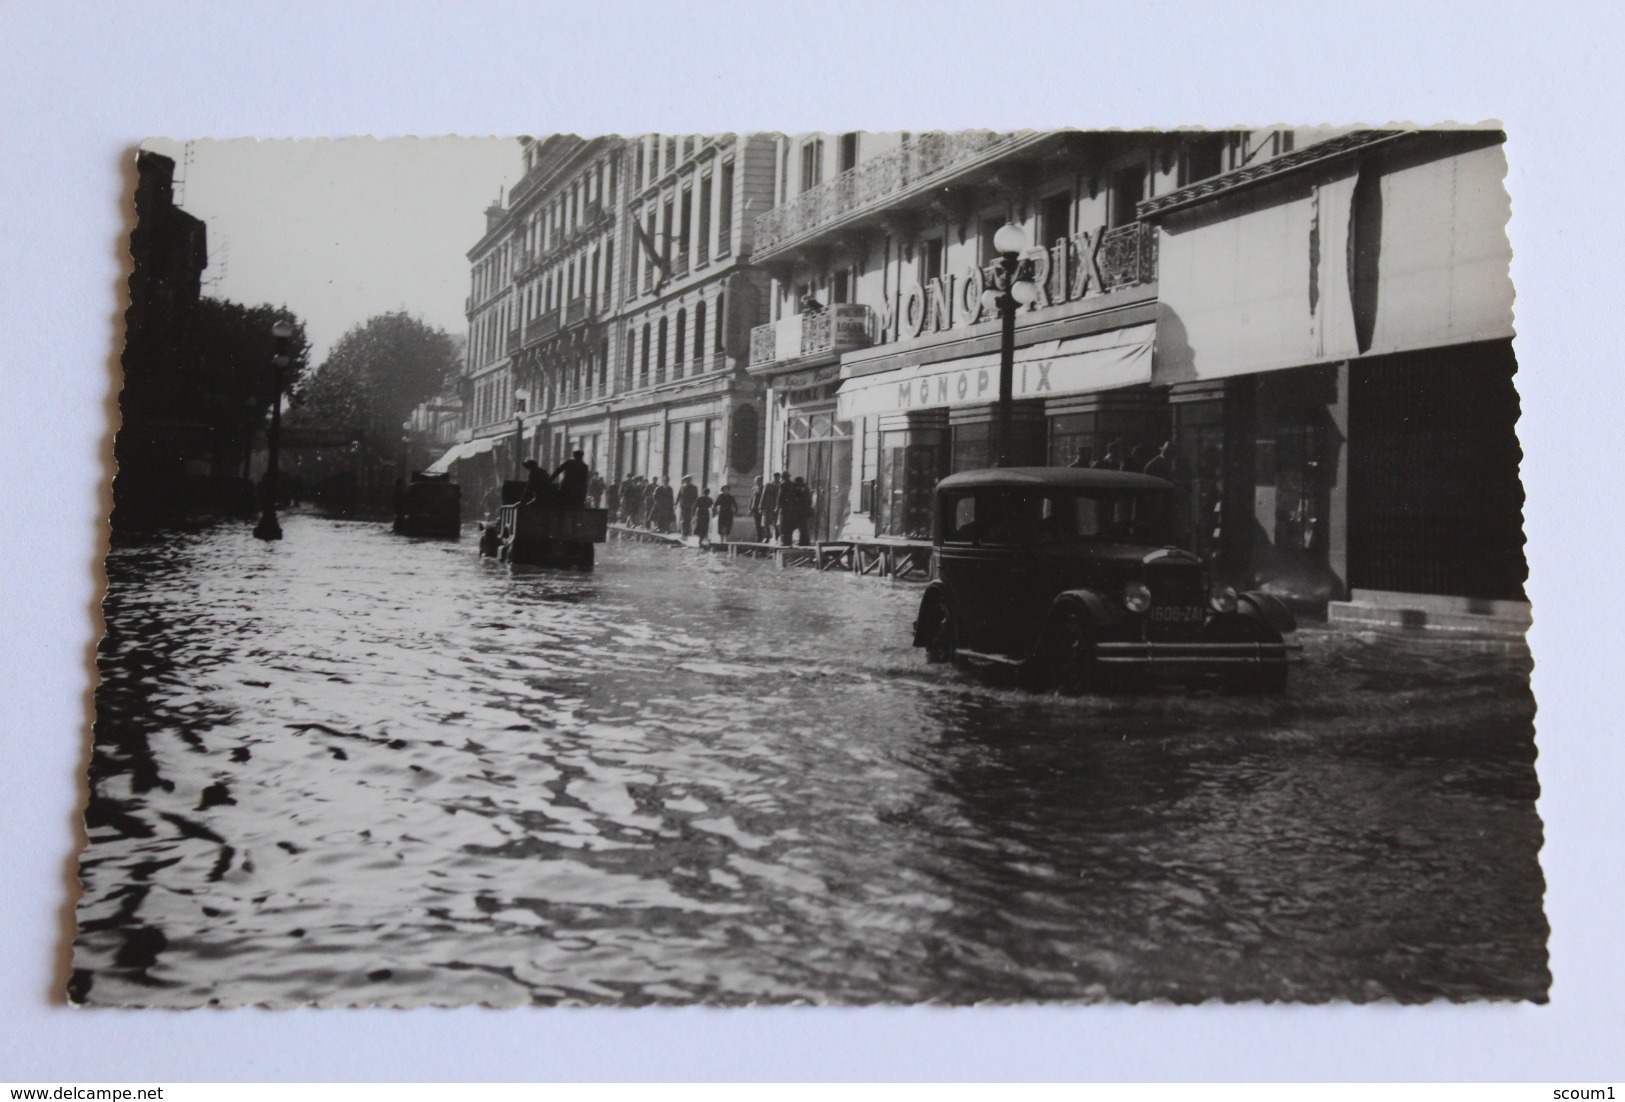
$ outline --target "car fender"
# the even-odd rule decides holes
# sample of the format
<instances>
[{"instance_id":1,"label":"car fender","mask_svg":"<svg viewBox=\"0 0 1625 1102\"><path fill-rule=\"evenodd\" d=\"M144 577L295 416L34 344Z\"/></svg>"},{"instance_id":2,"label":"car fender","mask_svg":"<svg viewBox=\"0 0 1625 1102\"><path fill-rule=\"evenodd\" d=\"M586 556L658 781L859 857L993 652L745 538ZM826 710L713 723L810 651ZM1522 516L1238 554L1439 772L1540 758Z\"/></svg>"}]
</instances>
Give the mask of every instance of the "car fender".
<instances>
[{"instance_id":1,"label":"car fender","mask_svg":"<svg viewBox=\"0 0 1625 1102\"><path fill-rule=\"evenodd\" d=\"M1279 599L1269 594L1257 591L1248 591L1237 596L1237 612L1242 615L1249 616L1267 623L1275 630L1284 635L1295 631L1297 625L1293 614L1286 604Z\"/></svg>"},{"instance_id":2,"label":"car fender","mask_svg":"<svg viewBox=\"0 0 1625 1102\"><path fill-rule=\"evenodd\" d=\"M1110 627L1120 623L1124 613L1096 591L1085 589L1063 591L1053 601L1046 622L1055 615L1057 611L1069 607L1081 610L1090 622L1097 627Z\"/></svg>"},{"instance_id":3,"label":"car fender","mask_svg":"<svg viewBox=\"0 0 1625 1102\"><path fill-rule=\"evenodd\" d=\"M939 579L929 582L922 594L919 609L913 628L913 646L917 647L924 646L926 641L922 637L923 625L926 621L925 612L939 602L945 604L957 613L949 590L946 584Z\"/></svg>"}]
</instances>

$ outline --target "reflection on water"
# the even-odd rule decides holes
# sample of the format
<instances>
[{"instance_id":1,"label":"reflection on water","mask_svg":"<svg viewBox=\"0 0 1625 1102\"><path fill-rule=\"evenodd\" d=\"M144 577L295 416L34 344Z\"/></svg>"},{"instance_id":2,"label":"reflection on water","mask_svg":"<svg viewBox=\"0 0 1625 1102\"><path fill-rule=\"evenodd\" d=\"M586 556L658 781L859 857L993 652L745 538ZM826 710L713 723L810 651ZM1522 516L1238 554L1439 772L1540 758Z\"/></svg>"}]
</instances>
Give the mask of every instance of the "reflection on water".
<instances>
[{"instance_id":1,"label":"reflection on water","mask_svg":"<svg viewBox=\"0 0 1625 1102\"><path fill-rule=\"evenodd\" d=\"M1528 660L1305 631L1306 666L1285 700L1168 692L1098 700L1022 695L924 664L907 642L916 589L642 546L608 545L593 576L500 567L461 545L400 540L378 526L291 516L283 543L264 546L233 525L112 552L73 997L102 1005L814 1002L1148 999L1546 998L1547 976Z\"/></svg>"}]
</instances>

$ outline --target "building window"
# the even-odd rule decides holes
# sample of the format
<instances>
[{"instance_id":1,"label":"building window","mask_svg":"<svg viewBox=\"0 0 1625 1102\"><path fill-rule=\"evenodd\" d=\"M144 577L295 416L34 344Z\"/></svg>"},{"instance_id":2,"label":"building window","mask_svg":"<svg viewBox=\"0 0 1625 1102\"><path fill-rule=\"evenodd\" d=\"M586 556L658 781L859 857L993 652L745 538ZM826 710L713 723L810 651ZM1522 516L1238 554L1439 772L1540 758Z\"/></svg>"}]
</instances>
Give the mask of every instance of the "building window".
<instances>
[{"instance_id":1,"label":"building window","mask_svg":"<svg viewBox=\"0 0 1625 1102\"><path fill-rule=\"evenodd\" d=\"M659 320L655 381L657 385L665 381L668 351L668 320L665 316Z\"/></svg>"},{"instance_id":2,"label":"building window","mask_svg":"<svg viewBox=\"0 0 1625 1102\"><path fill-rule=\"evenodd\" d=\"M822 178L822 161L823 143L821 139L814 139L803 144L801 151L801 182L800 191L805 192L816 186Z\"/></svg>"},{"instance_id":3,"label":"building window","mask_svg":"<svg viewBox=\"0 0 1625 1102\"><path fill-rule=\"evenodd\" d=\"M639 143L636 150L634 179L637 187L641 189L645 185L646 167L646 152L644 143Z\"/></svg>"},{"instance_id":4,"label":"building window","mask_svg":"<svg viewBox=\"0 0 1625 1102\"><path fill-rule=\"evenodd\" d=\"M1072 194L1069 190L1042 199L1040 206L1040 239L1035 243L1046 247L1053 246L1057 240L1069 237L1072 231L1071 215L1072 211Z\"/></svg>"},{"instance_id":5,"label":"building window","mask_svg":"<svg viewBox=\"0 0 1625 1102\"><path fill-rule=\"evenodd\" d=\"M718 240L717 251L719 256L729 255L731 248L731 237L734 171L733 162L724 162L721 168L719 188Z\"/></svg>"},{"instance_id":6,"label":"building window","mask_svg":"<svg viewBox=\"0 0 1625 1102\"><path fill-rule=\"evenodd\" d=\"M940 237L920 242L919 251L919 281L922 286L928 284L931 280L939 278L942 274L943 242Z\"/></svg>"},{"instance_id":7,"label":"building window","mask_svg":"<svg viewBox=\"0 0 1625 1102\"><path fill-rule=\"evenodd\" d=\"M700 182L697 239L697 251L696 264L701 265L707 264L709 258L711 223L711 209L713 193L711 176L707 173Z\"/></svg>"},{"instance_id":8,"label":"building window","mask_svg":"<svg viewBox=\"0 0 1625 1102\"><path fill-rule=\"evenodd\" d=\"M725 320L725 297L724 293L719 293L716 300L715 331L713 345L719 355L724 353L726 348L724 324Z\"/></svg>"},{"instance_id":9,"label":"building window","mask_svg":"<svg viewBox=\"0 0 1625 1102\"><path fill-rule=\"evenodd\" d=\"M635 331L628 329L624 373L622 384L623 388L630 389L633 384L635 376L635 362L636 340Z\"/></svg>"},{"instance_id":10,"label":"building window","mask_svg":"<svg viewBox=\"0 0 1625 1102\"><path fill-rule=\"evenodd\" d=\"M645 323L642 333L641 352L641 363L639 381L640 385L647 386L650 378L651 344L651 324Z\"/></svg>"},{"instance_id":11,"label":"building window","mask_svg":"<svg viewBox=\"0 0 1625 1102\"><path fill-rule=\"evenodd\" d=\"M1227 134L1213 134L1191 139L1183 146L1178 181L1180 187L1218 175L1223 171L1224 154L1230 140Z\"/></svg>"},{"instance_id":12,"label":"building window","mask_svg":"<svg viewBox=\"0 0 1625 1102\"><path fill-rule=\"evenodd\" d=\"M841 136L839 143L837 173L843 173L853 168L857 164L858 132L849 132Z\"/></svg>"},{"instance_id":13,"label":"building window","mask_svg":"<svg viewBox=\"0 0 1625 1102\"><path fill-rule=\"evenodd\" d=\"M1137 206L1145 197L1146 172L1145 165L1130 165L1115 172L1112 177L1111 219L1113 228L1130 224L1137 220Z\"/></svg>"},{"instance_id":14,"label":"building window","mask_svg":"<svg viewBox=\"0 0 1625 1102\"><path fill-rule=\"evenodd\" d=\"M673 379L681 379L684 373L685 347L687 332L687 309L679 309L676 316L675 332L673 345L674 349L673 364Z\"/></svg>"},{"instance_id":15,"label":"building window","mask_svg":"<svg viewBox=\"0 0 1625 1102\"><path fill-rule=\"evenodd\" d=\"M832 285L831 298L832 303L846 303L850 301L851 285L851 272L847 269L843 269L835 273Z\"/></svg>"},{"instance_id":16,"label":"building window","mask_svg":"<svg viewBox=\"0 0 1625 1102\"><path fill-rule=\"evenodd\" d=\"M688 255L693 213L693 200L692 189L686 187L681 191L680 208L680 220L678 226L679 235L675 244L675 250L678 255L684 258Z\"/></svg>"},{"instance_id":17,"label":"building window","mask_svg":"<svg viewBox=\"0 0 1625 1102\"><path fill-rule=\"evenodd\" d=\"M696 372L703 370L704 352L706 336L706 320L707 304L702 299L695 308L694 336L695 334L694 360L696 367Z\"/></svg>"},{"instance_id":18,"label":"building window","mask_svg":"<svg viewBox=\"0 0 1625 1102\"><path fill-rule=\"evenodd\" d=\"M673 169L676 163L677 141L675 137L669 137L665 140L664 153L664 163L662 167L662 174L669 172Z\"/></svg>"}]
</instances>

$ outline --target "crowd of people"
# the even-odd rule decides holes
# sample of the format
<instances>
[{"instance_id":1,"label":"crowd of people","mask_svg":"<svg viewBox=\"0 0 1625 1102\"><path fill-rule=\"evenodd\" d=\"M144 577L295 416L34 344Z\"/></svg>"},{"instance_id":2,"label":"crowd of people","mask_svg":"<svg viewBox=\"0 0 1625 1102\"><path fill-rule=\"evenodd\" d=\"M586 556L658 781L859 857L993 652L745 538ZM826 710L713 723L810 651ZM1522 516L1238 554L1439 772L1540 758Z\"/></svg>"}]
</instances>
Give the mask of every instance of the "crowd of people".
<instances>
[{"instance_id":1,"label":"crowd of people","mask_svg":"<svg viewBox=\"0 0 1625 1102\"><path fill-rule=\"evenodd\" d=\"M613 522L656 532L697 539L702 546L712 541L779 542L787 546L797 541L801 546L810 546L814 495L804 479L775 473L766 484L757 476L743 510L730 485L723 485L714 498L708 485L696 483L692 476L683 476L675 488L669 476L655 478L636 475L607 486L604 501ZM744 516L749 518L750 528L736 527Z\"/></svg>"}]
</instances>

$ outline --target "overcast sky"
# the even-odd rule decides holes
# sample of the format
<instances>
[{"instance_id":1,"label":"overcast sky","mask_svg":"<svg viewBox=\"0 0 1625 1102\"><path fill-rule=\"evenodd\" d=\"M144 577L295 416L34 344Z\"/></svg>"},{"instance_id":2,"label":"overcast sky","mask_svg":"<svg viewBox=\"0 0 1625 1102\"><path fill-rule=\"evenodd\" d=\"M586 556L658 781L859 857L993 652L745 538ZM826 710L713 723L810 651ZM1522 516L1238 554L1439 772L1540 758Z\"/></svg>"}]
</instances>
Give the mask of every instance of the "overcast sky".
<instances>
[{"instance_id":1,"label":"overcast sky","mask_svg":"<svg viewBox=\"0 0 1625 1102\"><path fill-rule=\"evenodd\" d=\"M520 146L516 139L443 139L256 141L147 141L142 147L172 157L177 162L177 197L184 209L208 223L209 262L205 293L247 304L285 304L305 321L317 364L344 331L378 313L402 309L454 335L465 331L464 302L470 284L466 253L484 232L484 209L520 176Z\"/></svg>"}]
</instances>

